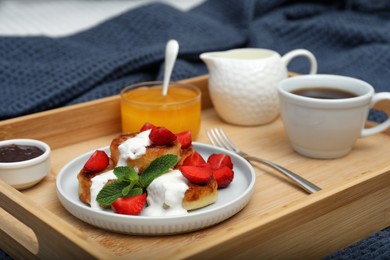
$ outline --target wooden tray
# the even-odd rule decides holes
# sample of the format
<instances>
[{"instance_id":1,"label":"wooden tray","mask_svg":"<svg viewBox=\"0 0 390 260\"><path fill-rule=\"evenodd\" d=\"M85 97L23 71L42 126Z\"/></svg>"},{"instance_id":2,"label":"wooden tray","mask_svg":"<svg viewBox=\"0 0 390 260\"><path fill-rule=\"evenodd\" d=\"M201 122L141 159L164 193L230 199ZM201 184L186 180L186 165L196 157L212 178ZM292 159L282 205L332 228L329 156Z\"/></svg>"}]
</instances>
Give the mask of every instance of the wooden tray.
<instances>
[{"instance_id":1,"label":"wooden tray","mask_svg":"<svg viewBox=\"0 0 390 260\"><path fill-rule=\"evenodd\" d=\"M1 229L0 247L15 258L37 256L41 258L110 258L122 257L150 259L171 259L194 258L213 259L217 257L238 258L248 257L265 258L319 258L342 248L390 225L390 164L388 158L390 151L390 132L384 133L358 140L352 152L346 157L333 160L317 160L305 158L292 151L280 120L259 127L242 127L229 125L220 120L213 109L207 91L207 75L185 81L198 86L203 91L203 108L201 132L197 141L208 143L205 130L214 127L223 127L234 142L247 152L278 163L296 172L324 189L310 196L273 169L260 165L255 165L257 182L255 192L249 204L239 213L222 223L200 231L175 236L133 236L114 233L96 228L75 218L62 207L56 196L55 179L58 172L68 161L83 153L109 144L112 138L120 133L120 112L118 96L12 119L0 122L0 139L21 138L35 138L47 142L53 149L51 174L34 187L20 192L0 181ZM378 108L390 112L390 104L379 104Z\"/></svg>"}]
</instances>

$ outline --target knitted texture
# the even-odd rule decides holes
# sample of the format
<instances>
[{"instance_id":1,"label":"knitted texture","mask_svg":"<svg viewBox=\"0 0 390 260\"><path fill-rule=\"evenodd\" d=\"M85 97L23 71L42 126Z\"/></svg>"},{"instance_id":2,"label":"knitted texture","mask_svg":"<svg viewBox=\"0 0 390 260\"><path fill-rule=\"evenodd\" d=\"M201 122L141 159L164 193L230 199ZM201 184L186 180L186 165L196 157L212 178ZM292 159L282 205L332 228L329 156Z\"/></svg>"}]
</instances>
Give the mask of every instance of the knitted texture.
<instances>
[{"instance_id":1,"label":"knitted texture","mask_svg":"<svg viewBox=\"0 0 390 260\"><path fill-rule=\"evenodd\" d=\"M0 119L5 119L118 94L123 87L136 82L162 79L164 63L164 50L166 42L173 38L180 42L180 53L172 75L174 81L208 73L199 56L202 52L244 47L259 47L273 49L282 54L297 48L305 48L313 52L319 61L319 73L330 73L357 77L369 82L379 91L384 91L389 88L386 75L390 75L390 38L389 1L295 1L211 0L188 12L183 12L166 5L156 4L141 7L118 16L98 25L94 28L71 36L59 38L39 37L0 37ZM290 64L289 70L304 73L308 72L308 65L306 60L298 58ZM383 115L375 114L373 118L377 121L383 120Z\"/></svg>"},{"instance_id":2,"label":"knitted texture","mask_svg":"<svg viewBox=\"0 0 390 260\"><path fill-rule=\"evenodd\" d=\"M386 260L390 259L390 227L388 228L376 233L369 236L363 240L360 241L351 246L327 256L324 260L366 260L370 259L381 260Z\"/></svg>"}]
</instances>

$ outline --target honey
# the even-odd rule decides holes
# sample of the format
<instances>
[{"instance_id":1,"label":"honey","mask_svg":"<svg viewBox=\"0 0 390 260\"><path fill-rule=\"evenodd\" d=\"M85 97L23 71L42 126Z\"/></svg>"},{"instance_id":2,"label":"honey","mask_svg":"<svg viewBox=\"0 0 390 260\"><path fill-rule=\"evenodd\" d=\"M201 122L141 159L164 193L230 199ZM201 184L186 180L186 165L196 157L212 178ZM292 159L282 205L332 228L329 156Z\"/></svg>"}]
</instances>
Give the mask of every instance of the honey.
<instances>
[{"instance_id":1,"label":"honey","mask_svg":"<svg viewBox=\"0 0 390 260\"><path fill-rule=\"evenodd\" d=\"M162 89L161 84L154 82L147 82L125 88L121 93L122 132L138 132L146 121L157 126L163 126L175 133L182 132L188 130L192 130L192 138L195 139L200 130L201 110L201 96L200 91L196 88L191 86L175 83L170 85L166 96L162 96Z\"/></svg>"}]
</instances>

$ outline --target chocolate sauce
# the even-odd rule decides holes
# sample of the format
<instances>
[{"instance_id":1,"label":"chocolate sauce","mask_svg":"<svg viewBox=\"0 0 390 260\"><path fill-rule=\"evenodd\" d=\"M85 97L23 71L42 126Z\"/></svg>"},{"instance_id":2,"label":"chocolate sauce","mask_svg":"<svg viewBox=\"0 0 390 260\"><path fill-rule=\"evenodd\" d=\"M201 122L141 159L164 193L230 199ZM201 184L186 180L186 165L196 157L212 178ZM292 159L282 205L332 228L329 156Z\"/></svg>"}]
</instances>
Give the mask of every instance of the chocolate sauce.
<instances>
[{"instance_id":1,"label":"chocolate sauce","mask_svg":"<svg viewBox=\"0 0 390 260\"><path fill-rule=\"evenodd\" d=\"M8 145L0 146L0 162L3 163L17 162L24 161L35 158L43 154L44 152L43 150L35 146L26 145L22 145L10 144L12 145Z\"/></svg>"}]
</instances>

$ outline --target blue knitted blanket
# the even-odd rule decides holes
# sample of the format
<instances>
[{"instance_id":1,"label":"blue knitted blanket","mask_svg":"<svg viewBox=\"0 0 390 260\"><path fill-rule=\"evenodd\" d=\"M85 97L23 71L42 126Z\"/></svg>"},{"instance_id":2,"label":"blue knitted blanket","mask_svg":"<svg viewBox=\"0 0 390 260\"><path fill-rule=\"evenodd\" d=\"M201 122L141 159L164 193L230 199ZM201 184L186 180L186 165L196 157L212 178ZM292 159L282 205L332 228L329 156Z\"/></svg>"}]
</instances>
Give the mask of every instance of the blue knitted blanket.
<instances>
[{"instance_id":1,"label":"blue knitted blanket","mask_svg":"<svg viewBox=\"0 0 390 260\"><path fill-rule=\"evenodd\" d=\"M338 1L322 0L298 0L294 1L286 0L210 0L186 13L162 4L147 5L120 15L102 23L89 30L62 38L36 37L0 37L0 120L14 117L118 94L123 87L136 82L162 79L165 43L170 39L177 39L180 44L179 56L172 75L174 81L207 73L207 69L199 58L199 54L204 52L244 47L257 47L273 49L282 54L297 48L306 48L317 56L320 73L329 73L356 77L367 81L373 85L377 92L390 90L390 0L342 0ZM349 248L336 253L328 258L365 259L390 259L389 230L385 230ZM309 64L304 60L297 59L290 65L289 70L301 73L307 73ZM384 115L373 113L373 120L379 121L383 120Z\"/></svg>"},{"instance_id":2,"label":"blue knitted blanket","mask_svg":"<svg viewBox=\"0 0 390 260\"><path fill-rule=\"evenodd\" d=\"M118 94L124 86L137 82L161 79L163 65L165 44L171 38L177 39L180 44L180 52L173 74L173 79L177 80L208 73L206 68L199 58L199 54L203 52L243 47L258 47L274 49L282 54L296 48L306 48L316 55L319 65L319 73L330 73L353 76L366 80L380 92L390 88L388 81L390 77L390 1L385 0L367 1L363 0L335 1L239 0L211 0L188 12L182 12L166 5L156 4L145 6L113 18L91 29L71 36L59 38L39 37L0 37L0 120ZM304 73L308 71L307 61L298 59L290 65L289 70Z\"/></svg>"}]
</instances>

